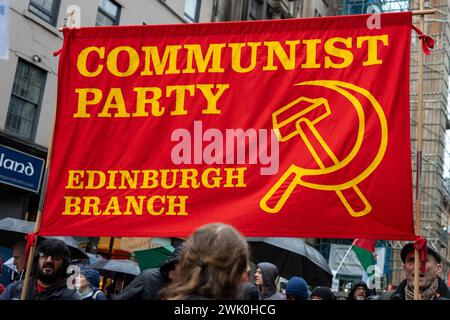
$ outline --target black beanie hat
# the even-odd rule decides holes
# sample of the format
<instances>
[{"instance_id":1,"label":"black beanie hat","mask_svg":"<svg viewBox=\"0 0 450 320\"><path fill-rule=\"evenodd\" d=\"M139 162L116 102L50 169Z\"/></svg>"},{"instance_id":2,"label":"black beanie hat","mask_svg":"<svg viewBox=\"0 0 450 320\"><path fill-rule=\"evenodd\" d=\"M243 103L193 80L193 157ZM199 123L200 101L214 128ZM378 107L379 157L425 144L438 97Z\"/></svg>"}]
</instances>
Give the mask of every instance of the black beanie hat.
<instances>
[{"instance_id":1,"label":"black beanie hat","mask_svg":"<svg viewBox=\"0 0 450 320\"><path fill-rule=\"evenodd\" d=\"M320 297L324 300L336 300L336 298L335 296L329 287L317 287L311 292L310 297L311 297L315 296Z\"/></svg>"}]
</instances>

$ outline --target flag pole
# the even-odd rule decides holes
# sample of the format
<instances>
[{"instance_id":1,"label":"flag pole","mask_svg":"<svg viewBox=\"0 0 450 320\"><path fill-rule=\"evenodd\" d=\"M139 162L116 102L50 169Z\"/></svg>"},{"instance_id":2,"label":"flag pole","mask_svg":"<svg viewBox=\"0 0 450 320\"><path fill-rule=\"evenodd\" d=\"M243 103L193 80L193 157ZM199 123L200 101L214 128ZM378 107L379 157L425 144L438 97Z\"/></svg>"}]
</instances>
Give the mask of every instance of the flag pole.
<instances>
[{"instance_id":1,"label":"flag pole","mask_svg":"<svg viewBox=\"0 0 450 320\"><path fill-rule=\"evenodd\" d=\"M416 188L415 199L416 197L415 208L416 213L415 220L415 231L416 235L420 235L421 231L421 185L422 163L423 137L423 90L424 54L419 45L417 43L418 59L418 96L417 119L417 129L416 164ZM418 249L416 247L414 254L415 259L414 270L414 300L420 300L419 291L419 277L420 261ZM419 23L420 30L424 31L424 0L419 0Z\"/></svg>"},{"instance_id":2,"label":"flag pole","mask_svg":"<svg viewBox=\"0 0 450 320\"><path fill-rule=\"evenodd\" d=\"M26 258L27 263L25 271L25 275L23 281L23 285L21 295L21 300L26 300L30 279L31 271L33 263L33 259L35 252L35 247L36 243L33 243ZM44 177L43 184L40 197L39 206L37 217L34 229L35 235L39 231L42 214L43 204L45 196L47 181L48 177L49 167L50 151L51 149L49 147L46 164Z\"/></svg>"},{"instance_id":3,"label":"flag pole","mask_svg":"<svg viewBox=\"0 0 450 320\"><path fill-rule=\"evenodd\" d=\"M38 211L34 229L35 235L39 231L44 203L50 166L50 162L52 151L53 144L54 130L56 118L56 113L53 122L53 128L48 150L45 168L43 183L40 197ZM21 300L26 300L30 279L31 271L33 263L33 259L35 251L36 242L31 245L28 256L26 258L27 264L26 266L21 295Z\"/></svg>"},{"instance_id":4,"label":"flag pole","mask_svg":"<svg viewBox=\"0 0 450 320\"><path fill-rule=\"evenodd\" d=\"M43 183L40 197L38 211L34 231L35 235L39 231L41 222L44 203L47 186L48 177L50 168L50 162L52 151L53 145L54 131L56 119L56 111L53 120L53 128L52 133L50 139L46 162ZM23 285L21 295L21 300L26 300L29 286L31 271L33 264L33 258L35 253L35 249L36 243L33 243L30 248L28 256L26 258L27 264L23 281ZM66 27L71 27L73 22L73 16L74 12L71 12L67 19Z\"/></svg>"},{"instance_id":5,"label":"flag pole","mask_svg":"<svg viewBox=\"0 0 450 320\"><path fill-rule=\"evenodd\" d=\"M333 276L334 278L338 273L338 272L342 266L344 262L347 257L353 246L353 243L352 243L346 253L341 261L340 265L338 267L334 273Z\"/></svg>"}]
</instances>

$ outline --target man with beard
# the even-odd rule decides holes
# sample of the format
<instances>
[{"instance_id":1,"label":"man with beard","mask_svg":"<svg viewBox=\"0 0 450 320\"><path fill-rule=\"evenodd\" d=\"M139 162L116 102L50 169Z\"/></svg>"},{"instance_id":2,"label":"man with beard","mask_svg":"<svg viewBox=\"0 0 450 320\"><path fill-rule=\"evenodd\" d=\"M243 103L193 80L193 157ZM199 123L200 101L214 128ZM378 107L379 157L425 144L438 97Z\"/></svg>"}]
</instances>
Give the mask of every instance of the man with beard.
<instances>
[{"instance_id":1,"label":"man with beard","mask_svg":"<svg viewBox=\"0 0 450 320\"><path fill-rule=\"evenodd\" d=\"M81 300L75 289L68 289L67 284L66 271L70 261L70 252L67 246L63 241L55 239L44 239L37 249L33 261L33 272L29 284L27 295L27 300ZM10 284L7 288L4 293L0 296L0 300L20 300L23 286L23 280Z\"/></svg>"}]
</instances>

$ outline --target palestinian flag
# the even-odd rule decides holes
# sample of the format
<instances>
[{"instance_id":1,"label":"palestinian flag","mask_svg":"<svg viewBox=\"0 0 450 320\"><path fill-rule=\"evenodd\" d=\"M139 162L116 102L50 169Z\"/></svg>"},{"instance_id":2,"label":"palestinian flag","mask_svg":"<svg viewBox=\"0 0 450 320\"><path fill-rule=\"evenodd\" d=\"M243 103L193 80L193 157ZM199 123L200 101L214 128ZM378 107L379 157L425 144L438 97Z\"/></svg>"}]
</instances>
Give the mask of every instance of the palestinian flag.
<instances>
[{"instance_id":1,"label":"palestinian flag","mask_svg":"<svg viewBox=\"0 0 450 320\"><path fill-rule=\"evenodd\" d=\"M359 239L355 239L352 244L352 248L365 272L367 277L362 277L367 283L367 279L373 279L372 275L375 274L375 267L368 268L376 264L375 255L375 240Z\"/></svg>"}]
</instances>

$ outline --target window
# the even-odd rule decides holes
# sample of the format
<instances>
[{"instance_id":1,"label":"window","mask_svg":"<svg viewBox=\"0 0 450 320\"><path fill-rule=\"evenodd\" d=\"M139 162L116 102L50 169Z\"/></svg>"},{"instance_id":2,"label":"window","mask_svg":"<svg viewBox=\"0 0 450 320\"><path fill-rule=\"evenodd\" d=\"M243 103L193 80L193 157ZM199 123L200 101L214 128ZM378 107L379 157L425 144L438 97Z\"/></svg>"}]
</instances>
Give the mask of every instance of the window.
<instances>
[{"instance_id":1,"label":"window","mask_svg":"<svg viewBox=\"0 0 450 320\"><path fill-rule=\"evenodd\" d=\"M8 132L26 139L32 140L34 137L37 125L38 117L46 79L46 72L22 60L19 60L14 81L6 122L5 129Z\"/></svg>"},{"instance_id":2,"label":"window","mask_svg":"<svg viewBox=\"0 0 450 320\"><path fill-rule=\"evenodd\" d=\"M118 4L113 1L109 0L100 0L100 4L98 10L96 21L96 25L99 26L110 26L117 25L119 24L120 16L120 10L121 8Z\"/></svg>"},{"instance_id":3,"label":"window","mask_svg":"<svg viewBox=\"0 0 450 320\"><path fill-rule=\"evenodd\" d=\"M186 18L193 22L198 22L199 20L200 8L201 0L186 0L185 3L184 14Z\"/></svg>"},{"instance_id":4,"label":"window","mask_svg":"<svg viewBox=\"0 0 450 320\"><path fill-rule=\"evenodd\" d=\"M293 1L286 0L282 0L281 5L282 3L282 11L284 11L283 18L291 18L296 16L297 12L297 2Z\"/></svg>"},{"instance_id":5,"label":"window","mask_svg":"<svg viewBox=\"0 0 450 320\"><path fill-rule=\"evenodd\" d=\"M29 11L36 15L45 21L54 26L56 26L60 4L60 0L31 0L29 6Z\"/></svg>"},{"instance_id":6,"label":"window","mask_svg":"<svg viewBox=\"0 0 450 320\"><path fill-rule=\"evenodd\" d=\"M264 18L264 2L263 2L260 0L250 0L248 4L249 8L248 17L249 20L259 20Z\"/></svg>"}]
</instances>

